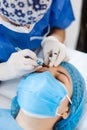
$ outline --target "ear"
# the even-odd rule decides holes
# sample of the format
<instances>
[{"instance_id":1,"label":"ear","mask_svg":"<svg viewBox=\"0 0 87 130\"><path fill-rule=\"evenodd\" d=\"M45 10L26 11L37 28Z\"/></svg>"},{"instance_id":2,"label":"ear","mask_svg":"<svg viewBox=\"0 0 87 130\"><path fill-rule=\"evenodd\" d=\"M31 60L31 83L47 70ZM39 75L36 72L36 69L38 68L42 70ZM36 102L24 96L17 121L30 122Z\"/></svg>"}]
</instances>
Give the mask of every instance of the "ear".
<instances>
[{"instance_id":1,"label":"ear","mask_svg":"<svg viewBox=\"0 0 87 130\"><path fill-rule=\"evenodd\" d=\"M67 119L70 113L70 110L68 106L66 110L66 111L61 114L63 119Z\"/></svg>"}]
</instances>

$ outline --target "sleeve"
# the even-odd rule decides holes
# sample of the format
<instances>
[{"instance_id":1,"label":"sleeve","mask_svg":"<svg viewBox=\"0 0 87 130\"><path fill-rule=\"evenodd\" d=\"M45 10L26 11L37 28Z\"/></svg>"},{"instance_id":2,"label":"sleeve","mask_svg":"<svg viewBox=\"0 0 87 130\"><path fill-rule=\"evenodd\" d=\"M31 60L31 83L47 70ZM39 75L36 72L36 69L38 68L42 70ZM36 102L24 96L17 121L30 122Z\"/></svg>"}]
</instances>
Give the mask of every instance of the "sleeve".
<instances>
[{"instance_id":1,"label":"sleeve","mask_svg":"<svg viewBox=\"0 0 87 130\"><path fill-rule=\"evenodd\" d=\"M75 19L72 7L70 0L54 0L51 7L50 23L50 26L53 27L57 27L62 29L66 29L72 22L72 21L76 20Z\"/></svg>"}]
</instances>

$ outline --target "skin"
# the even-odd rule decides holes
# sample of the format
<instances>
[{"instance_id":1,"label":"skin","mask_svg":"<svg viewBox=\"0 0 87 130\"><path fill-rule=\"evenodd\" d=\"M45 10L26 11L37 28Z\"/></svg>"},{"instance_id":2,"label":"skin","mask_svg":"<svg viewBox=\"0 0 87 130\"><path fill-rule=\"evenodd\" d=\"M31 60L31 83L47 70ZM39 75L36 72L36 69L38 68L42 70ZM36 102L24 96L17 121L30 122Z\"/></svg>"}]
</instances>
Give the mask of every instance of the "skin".
<instances>
[{"instance_id":1,"label":"skin","mask_svg":"<svg viewBox=\"0 0 87 130\"><path fill-rule=\"evenodd\" d=\"M45 119L31 117L23 112L20 108L20 110L16 118L16 120L21 127L25 130L52 130L54 125L55 125L55 123L61 119L66 119L68 116L70 112L69 107L69 103L70 105L68 98L66 97L61 103L59 108L57 112L59 112L57 113L62 115L60 116L59 116L52 118L43 118ZM68 95L71 99L72 95L72 82L70 77L68 73L63 67L59 66L58 67L54 67L46 68L48 67L43 67L38 70L39 74L41 72L48 71L58 80L62 83L63 83L68 92Z\"/></svg>"},{"instance_id":2,"label":"skin","mask_svg":"<svg viewBox=\"0 0 87 130\"><path fill-rule=\"evenodd\" d=\"M65 30L64 30L57 28L52 28L49 34L50 35L54 36L62 43L64 43L65 37Z\"/></svg>"}]
</instances>

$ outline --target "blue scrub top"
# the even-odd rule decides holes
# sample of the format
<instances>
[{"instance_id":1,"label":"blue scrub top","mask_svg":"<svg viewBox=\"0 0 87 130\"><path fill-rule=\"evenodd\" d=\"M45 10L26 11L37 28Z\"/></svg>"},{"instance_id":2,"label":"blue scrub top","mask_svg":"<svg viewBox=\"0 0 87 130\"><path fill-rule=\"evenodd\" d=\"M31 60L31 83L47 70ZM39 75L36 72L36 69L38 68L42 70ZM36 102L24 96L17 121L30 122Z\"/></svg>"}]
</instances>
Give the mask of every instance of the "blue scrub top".
<instances>
[{"instance_id":1,"label":"blue scrub top","mask_svg":"<svg viewBox=\"0 0 87 130\"><path fill-rule=\"evenodd\" d=\"M70 0L53 0L52 4L45 15L44 16L39 22L35 24L34 28L28 33L21 33L13 31L9 29L2 25L0 25L0 62L4 62L7 61L11 54L11 53L16 52L15 46L16 47L17 47L21 49L29 49L34 50L39 47L40 47L42 39L40 39L36 38L31 40L31 37L43 37L48 31L49 27L51 28L55 27L56 28L66 29L71 23L74 19L74 16Z\"/></svg>"}]
</instances>

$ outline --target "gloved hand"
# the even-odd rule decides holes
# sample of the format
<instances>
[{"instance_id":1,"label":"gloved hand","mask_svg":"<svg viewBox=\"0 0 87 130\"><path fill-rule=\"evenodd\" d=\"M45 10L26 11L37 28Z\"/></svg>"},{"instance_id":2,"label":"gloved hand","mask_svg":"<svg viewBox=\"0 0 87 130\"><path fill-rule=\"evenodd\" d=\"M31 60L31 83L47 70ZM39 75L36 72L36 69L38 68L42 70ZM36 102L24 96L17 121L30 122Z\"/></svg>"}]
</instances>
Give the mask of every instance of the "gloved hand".
<instances>
[{"instance_id":1,"label":"gloved hand","mask_svg":"<svg viewBox=\"0 0 87 130\"><path fill-rule=\"evenodd\" d=\"M59 41L58 40L56 37L53 36L49 36L47 37L43 40L41 44L43 49L44 58L44 62L46 65L53 66L57 66L63 61L68 61L69 59L69 57L67 53L67 48L64 44Z\"/></svg>"},{"instance_id":2,"label":"gloved hand","mask_svg":"<svg viewBox=\"0 0 87 130\"><path fill-rule=\"evenodd\" d=\"M0 69L1 67L0 72L0 80L6 80L14 78L19 77L32 72L36 70L37 69L38 69L37 61L37 57L35 53L30 50L26 49L24 50L22 50L18 52L13 53L10 57L7 62L3 63L0 64Z\"/></svg>"}]
</instances>

